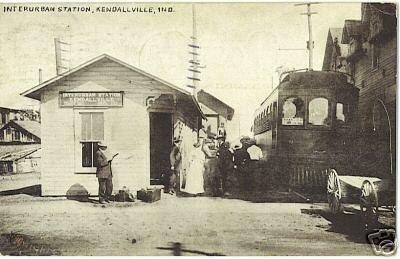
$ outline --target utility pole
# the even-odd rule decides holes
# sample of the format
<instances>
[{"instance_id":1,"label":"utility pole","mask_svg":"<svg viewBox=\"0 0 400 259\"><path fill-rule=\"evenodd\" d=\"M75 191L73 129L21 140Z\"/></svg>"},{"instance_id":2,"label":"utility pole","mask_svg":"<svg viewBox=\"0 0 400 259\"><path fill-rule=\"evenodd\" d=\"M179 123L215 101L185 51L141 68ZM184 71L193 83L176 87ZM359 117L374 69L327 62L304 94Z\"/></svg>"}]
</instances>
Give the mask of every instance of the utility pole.
<instances>
[{"instance_id":1,"label":"utility pole","mask_svg":"<svg viewBox=\"0 0 400 259\"><path fill-rule=\"evenodd\" d=\"M198 56L199 56L198 52L197 52L200 47L198 44L197 38L196 17L196 13L195 6L193 3L192 7L193 27L193 33L191 37L192 41L191 44L188 45L190 49L189 54L191 54L192 58L189 62L189 69L187 69L191 72L191 76L186 77L193 82L189 85L186 85L189 87L193 89L193 94L197 99L197 92L199 85L200 80L199 78L199 74L201 73L199 69L204 67L200 67L200 62Z\"/></svg>"},{"instance_id":2,"label":"utility pole","mask_svg":"<svg viewBox=\"0 0 400 259\"><path fill-rule=\"evenodd\" d=\"M71 61L62 57L66 55L62 53L70 52L71 51L64 48L62 47L65 46L69 46L70 44L66 42L61 41L59 38L54 38L55 49L56 67L56 71L57 75L59 75L63 73L69 69L69 66L67 66L63 63L68 63Z\"/></svg>"},{"instance_id":3,"label":"utility pole","mask_svg":"<svg viewBox=\"0 0 400 259\"><path fill-rule=\"evenodd\" d=\"M313 14L317 14L317 12L311 12L311 4L319 4L315 2L313 3L309 3L295 4L295 6L298 6L307 5L307 13L301 13L301 15L307 15L308 17L308 23L309 39L307 43L307 48L309 52L309 70L313 70L313 53L314 43L312 37L312 28L311 17Z\"/></svg>"}]
</instances>

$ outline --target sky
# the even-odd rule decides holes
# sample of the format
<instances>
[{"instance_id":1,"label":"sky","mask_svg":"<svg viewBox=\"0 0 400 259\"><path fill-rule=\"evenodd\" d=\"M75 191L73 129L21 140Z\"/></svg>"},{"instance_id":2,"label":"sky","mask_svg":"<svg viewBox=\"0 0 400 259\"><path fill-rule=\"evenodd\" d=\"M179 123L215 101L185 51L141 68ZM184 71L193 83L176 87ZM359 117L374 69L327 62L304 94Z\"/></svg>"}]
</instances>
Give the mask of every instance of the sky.
<instances>
[{"instance_id":1,"label":"sky","mask_svg":"<svg viewBox=\"0 0 400 259\"><path fill-rule=\"evenodd\" d=\"M37 85L39 67L43 72L43 81L56 76L54 45L54 38L58 38L70 44L64 52L65 66L72 68L104 53L108 54L187 90L189 72L188 68L190 35L192 35L192 4L180 3L158 3L146 4L142 3L102 4L69 3L45 4L0 4L0 106L13 107L32 107L38 103L20 96L20 93ZM308 67L308 53L305 46L308 36L307 16L299 14L306 12L306 6L296 6L292 3L197 3L196 8L196 20L200 54L199 58L202 65L200 87L226 103L235 109L235 115L240 121L241 133L249 132L254 111L279 81L275 69L280 66L297 69ZM332 27L343 27L345 19L361 19L361 3L322 3L312 5L312 11L317 13L312 16L313 34L315 46L314 53L314 70L321 70L328 29ZM92 7L90 12L32 12L18 11L18 6L49 7ZM128 8L154 8L155 13L106 13L91 11L103 6L116 6ZM4 6L17 6L17 11L5 13ZM158 7L172 8L174 12L158 12Z\"/></svg>"}]
</instances>

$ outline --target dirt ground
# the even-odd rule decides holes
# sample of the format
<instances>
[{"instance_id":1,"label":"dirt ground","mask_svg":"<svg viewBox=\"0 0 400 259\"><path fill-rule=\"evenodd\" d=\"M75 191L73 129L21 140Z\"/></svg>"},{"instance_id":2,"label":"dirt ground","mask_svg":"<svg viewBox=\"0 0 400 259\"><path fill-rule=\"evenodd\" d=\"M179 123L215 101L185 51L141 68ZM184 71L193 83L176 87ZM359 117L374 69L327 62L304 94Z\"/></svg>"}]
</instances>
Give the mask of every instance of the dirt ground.
<instances>
[{"instance_id":1,"label":"dirt ground","mask_svg":"<svg viewBox=\"0 0 400 259\"><path fill-rule=\"evenodd\" d=\"M189 197L183 198L163 194L160 201L149 204L138 201L131 203L114 202L110 204L102 205L95 202L81 202L59 198L34 197L21 194L0 197L0 253L15 255L172 255L174 250L180 250L182 255L208 255L212 254L229 255L374 255L371 247L366 240L366 234L358 228L359 215L349 213L338 219L329 214L325 204L289 203L260 203L236 199L229 199L206 197Z\"/></svg>"}]
</instances>

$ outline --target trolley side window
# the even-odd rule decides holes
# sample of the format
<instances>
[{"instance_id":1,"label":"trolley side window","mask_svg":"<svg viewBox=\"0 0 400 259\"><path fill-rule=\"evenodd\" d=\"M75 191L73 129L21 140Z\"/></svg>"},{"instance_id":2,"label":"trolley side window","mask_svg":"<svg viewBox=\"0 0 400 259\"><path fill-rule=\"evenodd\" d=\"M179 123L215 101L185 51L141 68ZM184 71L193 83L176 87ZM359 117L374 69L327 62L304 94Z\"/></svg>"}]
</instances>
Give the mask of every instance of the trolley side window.
<instances>
[{"instance_id":1,"label":"trolley side window","mask_svg":"<svg viewBox=\"0 0 400 259\"><path fill-rule=\"evenodd\" d=\"M303 126L304 124L304 116L305 112L304 101L299 97L289 97L284 101L282 111L282 125L289 126Z\"/></svg>"},{"instance_id":2,"label":"trolley side window","mask_svg":"<svg viewBox=\"0 0 400 259\"><path fill-rule=\"evenodd\" d=\"M321 97L320 97L312 99L309 103L308 107L309 115L308 122L310 125L319 126L329 126L330 122L329 115L329 104L328 99Z\"/></svg>"}]
</instances>

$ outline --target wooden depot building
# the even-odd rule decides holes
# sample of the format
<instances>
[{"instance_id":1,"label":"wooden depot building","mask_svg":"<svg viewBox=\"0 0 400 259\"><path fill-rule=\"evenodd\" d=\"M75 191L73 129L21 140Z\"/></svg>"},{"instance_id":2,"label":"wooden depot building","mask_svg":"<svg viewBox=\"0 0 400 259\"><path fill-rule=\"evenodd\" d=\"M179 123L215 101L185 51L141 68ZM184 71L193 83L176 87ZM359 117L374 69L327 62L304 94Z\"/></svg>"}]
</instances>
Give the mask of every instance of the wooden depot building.
<instances>
[{"instance_id":1,"label":"wooden depot building","mask_svg":"<svg viewBox=\"0 0 400 259\"><path fill-rule=\"evenodd\" d=\"M86 189L90 195L97 195L98 187L94 155L99 141L107 143L109 152L119 154L112 163L114 190L117 191L125 186L131 190L135 190L155 184L161 184L161 175L170 169L169 156L174 137L181 136L184 155L188 153L197 139L198 130L204 116L196 99L188 92L108 55L104 54L77 67L48 80L26 91L21 95L41 101L41 128L42 160L41 165L42 195L64 195L76 186Z\"/></svg>"}]
</instances>

